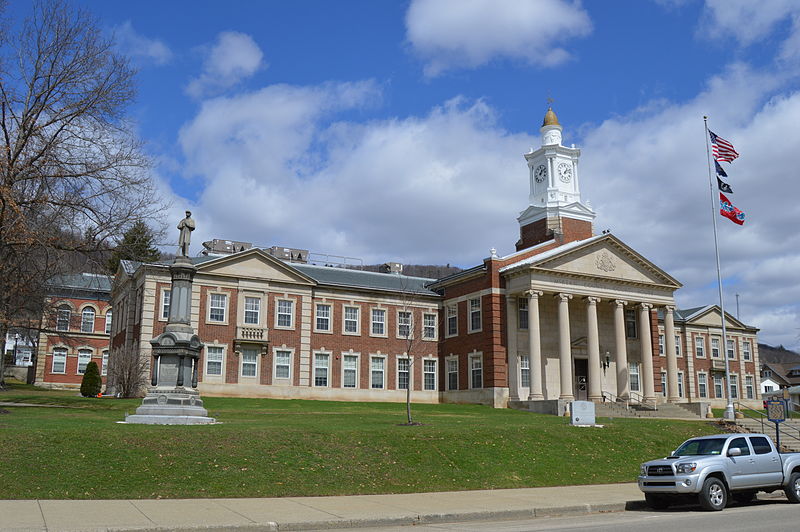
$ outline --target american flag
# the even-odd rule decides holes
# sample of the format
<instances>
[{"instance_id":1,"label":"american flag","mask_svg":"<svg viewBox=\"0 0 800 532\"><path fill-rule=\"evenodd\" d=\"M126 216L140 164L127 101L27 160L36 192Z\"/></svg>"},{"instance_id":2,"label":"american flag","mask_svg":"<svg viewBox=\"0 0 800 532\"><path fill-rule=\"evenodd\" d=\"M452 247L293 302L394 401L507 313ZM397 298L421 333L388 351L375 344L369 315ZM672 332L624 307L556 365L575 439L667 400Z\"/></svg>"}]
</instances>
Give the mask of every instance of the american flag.
<instances>
[{"instance_id":1,"label":"american flag","mask_svg":"<svg viewBox=\"0 0 800 532\"><path fill-rule=\"evenodd\" d=\"M718 161L731 162L739 156L734 147L730 142L716 135L716 134L709 130L712 146L712 152L715 160Z\"/></svg>"}]
</instances>

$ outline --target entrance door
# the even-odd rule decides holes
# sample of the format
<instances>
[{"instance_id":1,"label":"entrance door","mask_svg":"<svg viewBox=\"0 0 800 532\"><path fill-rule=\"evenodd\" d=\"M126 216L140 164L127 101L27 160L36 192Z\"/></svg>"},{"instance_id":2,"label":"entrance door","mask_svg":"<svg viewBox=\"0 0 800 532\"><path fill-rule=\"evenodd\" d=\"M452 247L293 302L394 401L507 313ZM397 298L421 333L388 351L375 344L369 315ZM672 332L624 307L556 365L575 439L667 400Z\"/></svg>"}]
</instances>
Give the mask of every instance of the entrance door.
<instances>
[{"instance_id":1,"label":"entrance door","mask_svg":"<svg viewBox=\"0 0 800 532\"><path fill-rule=\"evenodd\" d=\"M574 361L575 389L575 396L576 400L584 401L588 400L588 359L575 359Z\"/></svg>"}]
</instances>

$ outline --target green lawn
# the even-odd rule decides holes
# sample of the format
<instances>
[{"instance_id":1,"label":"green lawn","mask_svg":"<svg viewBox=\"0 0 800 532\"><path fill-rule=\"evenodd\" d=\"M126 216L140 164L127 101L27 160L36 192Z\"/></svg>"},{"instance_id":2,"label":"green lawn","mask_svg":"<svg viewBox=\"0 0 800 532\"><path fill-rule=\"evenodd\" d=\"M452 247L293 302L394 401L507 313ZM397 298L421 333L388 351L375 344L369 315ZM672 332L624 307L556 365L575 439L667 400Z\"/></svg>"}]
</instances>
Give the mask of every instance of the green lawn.
<instances>
[{"instance_id":1,"label":"green lawn","mask_svg":"<svg viewBox=\"0 0 800 532\"><path fill-rule=\"evenodd\" d=\"M119 424L126 411L133 413L141 400L84 399L71 392L50 392L19 385L0 393L0 401L63 405L68 408L23 407L5 406L6 413L0 413L0 499L259 497L390 493L525 487L635 481L640 462L665 455L689 436L718 432L708 423L654 420L600 419L606 428L570 427L567 419L488 407L459 405L414 405L413 413L422 426L401 426L405 419L404 404L225 398L204 398L209 414L224 423L211 426L156 426Z\"/></svg>"}]
</instances>

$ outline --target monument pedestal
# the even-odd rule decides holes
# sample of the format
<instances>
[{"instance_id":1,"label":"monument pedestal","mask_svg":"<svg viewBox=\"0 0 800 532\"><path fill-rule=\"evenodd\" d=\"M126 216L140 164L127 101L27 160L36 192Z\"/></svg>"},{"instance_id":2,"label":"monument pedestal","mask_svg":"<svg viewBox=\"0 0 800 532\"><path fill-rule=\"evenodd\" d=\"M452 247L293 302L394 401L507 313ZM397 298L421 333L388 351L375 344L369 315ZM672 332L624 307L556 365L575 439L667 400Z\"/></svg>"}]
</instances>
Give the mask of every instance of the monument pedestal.
<instances>
[{"instance_id":1,"label":"monument pedestal","mask_svg":"<svg viewBox=\"0 0 800 532\"><path fill-rule=\"evenodd\" d=\"M150 424L203 424L216 423L215 419L208 416L198 392L194 390L174 387L151 387L143 401L141 406L137 408L135 415L126 416L125 423Z\"/></svg>"}]
</instances>

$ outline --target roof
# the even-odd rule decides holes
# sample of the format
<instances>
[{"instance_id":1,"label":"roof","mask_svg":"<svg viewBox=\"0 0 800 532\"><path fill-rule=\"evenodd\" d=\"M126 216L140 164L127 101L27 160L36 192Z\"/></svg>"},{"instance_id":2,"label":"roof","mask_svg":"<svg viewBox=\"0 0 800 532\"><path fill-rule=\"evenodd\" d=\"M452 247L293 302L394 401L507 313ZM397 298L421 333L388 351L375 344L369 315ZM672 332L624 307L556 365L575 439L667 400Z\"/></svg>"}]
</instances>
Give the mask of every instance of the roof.
<instances>
[{"instance_id":1,"label":"roof","mask_svg":"<svg viewBox=\"0 0 800 532\"><path fill-rule=\"evenodd\" d=\"M93 291L110 292L111 288L111 277L107 275L90 273L79 273L77 274L71 274L55 276L48 281L48 285L56 289L71 289Z\"/></svg>"},{"instance_id":2,"label":"roof","mask_svg":"<svg viewBox=\"0 0 800 532\"><path fill-rule=\"evenodd\" d=\"M606 234L600 234L586 239L573 241L564 244L538 254L536 254L526 258L503 267L500 270L501 273L518 267L523 265L536 263L578 247L606 237Z\"/></svg>"},{"instance_id":3,"label":"roof","mask_svg":"<svg viewBox=\"0 0 800 532\"><path fill-rule=\"evenodd\" d=\"M714 304L697 307L694 307L686 309L675 309L674 314L674 321L679 322L686 322L710 310L719 310L719 306ZM728 320L734 321L734 325L738 323L745 328L750 329L758 329L754 326L745 324L731 315L727 310L725 314ZM664 311L663 307L659 307L657 310L659 320L664 320Z\"/></svg>"},{"instance_id":4,"label":"roof","mask_svg":"<svg viewBox=\"0 0 800 532\"><path fill-rule=\"evenodd\" d=\"M310 277L322 285L342 286L375 290L398 292L404 292L439 297L437 293L427 288L426 285L435 281L434 279L349 269L296 263L286 263L291 267Z\"/></svg>"}]
</instances>

